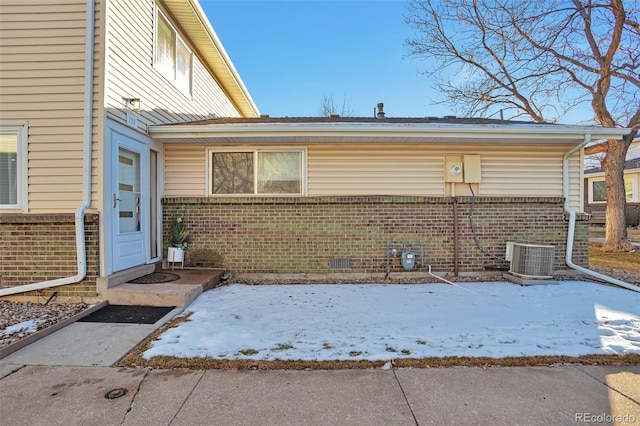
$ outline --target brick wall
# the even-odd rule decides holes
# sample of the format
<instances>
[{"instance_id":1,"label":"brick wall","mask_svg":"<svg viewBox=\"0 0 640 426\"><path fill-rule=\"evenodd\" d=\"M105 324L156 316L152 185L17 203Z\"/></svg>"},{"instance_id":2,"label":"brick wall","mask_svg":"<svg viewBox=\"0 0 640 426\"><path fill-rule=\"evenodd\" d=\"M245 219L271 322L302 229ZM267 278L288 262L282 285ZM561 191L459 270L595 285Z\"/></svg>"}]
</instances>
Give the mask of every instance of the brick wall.
<instances>
[{"instance_id":1,"label":"brick wall","mask_svg":"<svg viewBox=\"0 0 640 426\"><path fill-rule=\"evenodd\" d=\"M425 243L425 262L436 271L454 271L454 227L453 200L449 198L415 197L316 197L294 198L167 198L163 200L163 214L165 219L164 244L168 245L169 224L174 217L182 217L193 238L186 260L188 266L219 267L246 273L329 273L329 259L351 259L351 272L385 272L388 243ZM473 205L476 234L483 247L492 254L504 257L506 241L556 245L555 270L566 269L564 260L568 222L565 218L562 198L476 197L474 205L470 197L458 197L459 272L483 271L485 267L504 264L477 249L469 222L469 215ZM587 266L588 262L586 222L579 221L576 228L576 243L574 247L574 263ZM396 258L393 271L403 270Z\"/></svg>"},{"instance_id":2,"label":"brick wall","mask_svg":"<svg viewBox=\"0 0 640 426\"><path fill-rule=\"evenodd\" d=\"M632 227L640 225L640 203L626 202L625 212L626 224L628 227ZM598 203L585 204L585 212L590 213L597 211L606 211L606 204Z\"/></svg>"},{"instance_id":3,"label":"brick wall","mask_svg":"<svg viewBox=\"0 0 640 426\"><path fill-rule=\"evenodd\" d=\"M6 214L0 216L0 277L3 288L72 276L77 274L75 227L74 214L38 215L18 215ZM96 279L99 273L99 224L97 215L85 215L85 236L87 251L87 277L80 283L56 287L59 296L82 296L91 297L96 296ZM27 292L25 296L35 295L35 292Z\"/></svg>"}]
</instances>

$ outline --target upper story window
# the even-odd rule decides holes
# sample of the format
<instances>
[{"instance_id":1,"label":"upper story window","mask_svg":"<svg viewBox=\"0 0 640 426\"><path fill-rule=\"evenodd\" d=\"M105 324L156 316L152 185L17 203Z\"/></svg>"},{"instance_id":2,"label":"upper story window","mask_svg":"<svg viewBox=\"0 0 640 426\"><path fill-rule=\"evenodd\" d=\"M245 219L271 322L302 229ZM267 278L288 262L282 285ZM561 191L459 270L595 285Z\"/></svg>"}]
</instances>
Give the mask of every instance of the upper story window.
<instances>
[{"instance_id":1,"label":"upper story window","mask_svg":"<svg viewBox=\"0 0 640 426\"><path fill-rule=\"evenodd\" d=\"M24 208L26 197L27 175L27 145L27 129L26 124L20 123L0 123L0 208L15 209L19 209Z\"/></svg>"},{"instance_id":2,"label":"upper story window","mask_svg":"<svg viewBox=\"0 0 640 426\"><path fill-rule=\"evenodd\" d=\"M305 195L305 157L306 151L302 149L291 149L221 150L210 149L209 154L209 195Z\"/></svg>"},{"instance_id":3,"label":"upper story window","mask_svg":"<svg viewBox=\"0 0 640 426\"><path fill-rule=\"evenodd\" d=\"M192 52L163 13L158 9L156 9L156 20L154 54L154 67L178 89L187 96L191 98L192 76Z\"/></svg>"}]
</instances>

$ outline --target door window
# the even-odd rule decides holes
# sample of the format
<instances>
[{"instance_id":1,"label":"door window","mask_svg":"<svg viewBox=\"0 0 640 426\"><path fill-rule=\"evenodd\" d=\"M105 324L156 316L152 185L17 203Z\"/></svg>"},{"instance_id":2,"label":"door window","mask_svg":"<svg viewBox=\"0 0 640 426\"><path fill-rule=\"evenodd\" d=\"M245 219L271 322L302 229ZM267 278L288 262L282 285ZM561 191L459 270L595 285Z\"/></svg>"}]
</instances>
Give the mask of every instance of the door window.
<instances>
[{"instance_id":1,"label":"door window","mask_svg":"<svg viewBox=\"0 0 640 426\"><path fill-rule=\"evenodd\" d=\"M120 148L119 153L119 159L118 174L119 178L118 185L118 203L119 233L126 233L137 232L141 230L140 217L140 154Z\"/></svg>"}]
</instances>

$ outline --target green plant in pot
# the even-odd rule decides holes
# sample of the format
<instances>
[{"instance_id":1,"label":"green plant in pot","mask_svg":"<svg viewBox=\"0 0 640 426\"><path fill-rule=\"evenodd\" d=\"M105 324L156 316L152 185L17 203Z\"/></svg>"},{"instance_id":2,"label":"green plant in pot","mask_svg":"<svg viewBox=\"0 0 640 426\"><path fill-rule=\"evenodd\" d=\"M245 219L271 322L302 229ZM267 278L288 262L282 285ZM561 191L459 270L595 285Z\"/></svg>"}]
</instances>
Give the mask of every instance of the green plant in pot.
<instances>
[{"instance_id":1,"label":"green plant in pot","mask_svg":"<svg viewBox=\"0 0 640 426\"><path fill-rule=\"evenodd\" d=\"M173 264L180 263L184 266L184 250L186 250L191 242L191 234L187 229L181 217L178 217L172 220L170 232L170 242L171 246L168 250L167 260Z\"/></svg>"}]
</instances>

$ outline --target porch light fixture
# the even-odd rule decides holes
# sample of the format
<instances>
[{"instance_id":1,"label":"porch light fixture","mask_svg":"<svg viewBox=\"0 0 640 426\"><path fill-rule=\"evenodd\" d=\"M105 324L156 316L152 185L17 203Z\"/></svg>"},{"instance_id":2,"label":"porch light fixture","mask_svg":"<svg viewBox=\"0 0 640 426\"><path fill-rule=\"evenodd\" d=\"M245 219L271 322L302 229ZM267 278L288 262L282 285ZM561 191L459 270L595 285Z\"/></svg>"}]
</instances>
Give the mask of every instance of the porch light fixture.
<instances>
[{"instance_id":1,"label":"porch light fixture","mask_svg":"<svg viewBox=\"0 0 640 426\"><path fill-rule=\"evenodd\" d=\"M134 111L139 112L141 107L141 102L140 98L124 97L122 99L125 107Z\"/></svg>"}]
</instances>

